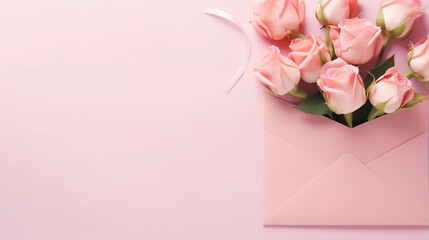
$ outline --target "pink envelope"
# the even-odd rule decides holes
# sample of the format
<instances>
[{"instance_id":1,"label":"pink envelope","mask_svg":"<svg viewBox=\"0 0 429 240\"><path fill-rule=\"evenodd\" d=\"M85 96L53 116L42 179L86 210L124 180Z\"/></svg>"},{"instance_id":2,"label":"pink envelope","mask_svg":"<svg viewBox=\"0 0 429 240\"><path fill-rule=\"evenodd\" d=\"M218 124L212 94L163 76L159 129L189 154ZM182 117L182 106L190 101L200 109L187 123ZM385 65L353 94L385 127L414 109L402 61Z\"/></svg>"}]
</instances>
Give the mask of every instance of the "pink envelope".
<instances>
[{"instance_id":1,"label":"pink envelope","mask_svg":"<svg viewBox=\"0 0 429 240\"><path fill-rule=\"evenodd\" d=\"M412 109L379 118L351 129L322 116L309 115L296 110L293 105L281 99L268 95L265 97L264 130L264 225L429 225L428 146L428 132L427 103L420 103Z\"/></svg>"}]
</instances>

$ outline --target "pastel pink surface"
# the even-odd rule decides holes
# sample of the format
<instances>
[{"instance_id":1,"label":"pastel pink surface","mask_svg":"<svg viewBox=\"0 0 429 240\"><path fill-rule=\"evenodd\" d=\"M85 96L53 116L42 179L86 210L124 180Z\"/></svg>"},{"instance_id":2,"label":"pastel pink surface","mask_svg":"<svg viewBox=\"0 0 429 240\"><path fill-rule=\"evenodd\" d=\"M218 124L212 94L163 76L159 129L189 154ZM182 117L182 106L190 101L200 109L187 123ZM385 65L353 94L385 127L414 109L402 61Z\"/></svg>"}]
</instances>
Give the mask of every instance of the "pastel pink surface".
<instances>
[{"instance_id":1,"label":"pastel pink surface","mask_svg":"<svg viewBox=\"0 0 429 240\"><path fill-rule=\"evenodd\" d=\"M171 239L250 239L350 240L357 239L421 240L429 238L429 229L423 228L263 228L262 223L262 168L261 153L262 121L262 91L251 73L261 53L271 43L262 38L247 23L256 2L221 0L188 0L184 1L146 0L34 1L1 1L0 15L0 239L30 239L34 240L81 239L85 240L140 239L160 240ZM238 18L251 38L253 55L245 76L230 95L225 95L223 89L244 57L244 43L240 34L235 28L217 19L201 14L208 7L229 11ZM314 17L316 1L307 1L307 29L318 35L324 35ZM427 19L421 19L411 38L414 42L427 33ZM374 19L377 11L373 1L361 0L368 17ZM402 71L406 70L405 47L399 47L398 61ZM397 166L384 171L384 177L395 181ZM420 193L417 189L409 188L410 195ZM288 43L282 40L280 45L284 50ZM413 182L397 182L404 187ZM317 172L319 165L310 170Z\"/></svg>"},{"instance_id":2,"label":"pastel pink surface","mask_svg":"<svg viewBox=\"0 0 429 240\"><path fill-rule=\"evenodd\" d=\"M292 104L268 95L265 99L264 143L265 213L264 224L269 225L429 225L429 210L427 108L427 103L417 105L414 109L394 115L389 115L351 129L323 117L309 115L294 109ZM415 183L412 185L405 184L411 182Z\"/></svg>"}]
</instances>

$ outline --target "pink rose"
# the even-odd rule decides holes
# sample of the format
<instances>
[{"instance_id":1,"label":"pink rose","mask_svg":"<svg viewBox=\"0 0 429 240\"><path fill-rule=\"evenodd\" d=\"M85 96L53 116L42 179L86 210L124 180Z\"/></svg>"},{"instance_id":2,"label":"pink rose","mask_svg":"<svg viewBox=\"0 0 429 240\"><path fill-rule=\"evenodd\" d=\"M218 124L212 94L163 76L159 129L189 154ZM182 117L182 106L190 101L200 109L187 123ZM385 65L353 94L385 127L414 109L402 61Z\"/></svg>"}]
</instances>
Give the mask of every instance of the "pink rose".
<instances>
[{"instance_id":1,"label":"pink rose","mask_svg":"<svg viewBox=\"0 0 429 240\"><path fill-rule=\"evenodd\" d=\"M272 91L276 95L280 96L284 95L288 93L296 87L300 80L300 72L294 62L288 58L280 54L280 50L274 46L270 46L265 52L262 61L259 66L255 69L255 73L257 77L264 86Z\"/></svg>"},{"instance_id":2,"label":"pink rose","mask_svg":"<svg viewBox=\"0 0 429 240\"><path fill-rule=\"evenodd\" d=\"M286 37L286 36L299 29L302 24L303 24L305 15L305 7L304 0L266 0L256 7L254 13L254 17L251 21L252 26L253 25L257 32L266 37L273 40L280 40Z\"/></svg>"},{"instance_id":3,"label":"pink rose","mask_svg":"<svg viewBox=\"0 0 429 240\"><path fill-rule=\"evenodd\" d=\"M319 2L319 6L317 11L316 16L321 23L325 25L337 25L341 20L353 17L355 16L357 7L357 0L322 0L322 6L320 6L320 0Z\"/></svg>"},{"instance_id":4,"label":"pink rose","mask_svg":"<svg viewBox=\"0 0 429 240\"><path fill-rule=\"evenodd\" d=\"M423 8L421 0L382 0L382 4L377 19L377 25L383 27L388 32L390 32L393 37L400 38L406 37L411 30L411 28L414 23L416 19L423 15Z\"/></svg>"},{"instance_id":5,"label":"pink rose","mask_svg":"<svg viewBox=\"0 0 429 240\"><path fill-rule=\"evenodd\" d=\"M429 81L429 38L428 40L429 35L421 41L415 46L413 51L409 53L409 64L411 69L417 76L420 80Z\"/></svg>"},{"instance_id":6,"label":"pink rose","mask_svg":"<svg viewBox=\"0 0 429 240\"><path fill-rule=\"evenodd\" d=\"M392 67L386 71L385 75L381 76L375 83L371 89L369 93L369 99L372 105L375 106L387 102L384 109L379 109L387 113L392 113L401 108L413 98L414 94L414 90L411 82L404 74L400 73L397 67Z\"/></svg>"},{"instance_id":7,"label":"pink rose","mask_svg":"<svg viewBox=\"0 0 429 240\"><path fill-rule=\"evenodd\" d=\"M327 63L322 68L320 78L317 82L318 85L324 93L325 98L329 107L338 114L346 114L351 113L360 108L366 101L366 93L364 85L359 73L359 68L348 64L343 59L339 58L335 60Z\"/></svg>"},{"instance_id":8,"label":"pink rose","mask_svg":"<svg viewBox=\"0 0 429 240\"><path fill-rule=\"evenodd\" d=\"M320 73L322 66L321 56L328 61L332 60L331 59L328 48L323 40L319 37L315 38L310 32L305 40L299 38L293 39L289 46L292 51L288 56L291 59L298 65L298 68L301 72L301 76L303 80L309 83L315 83L319 79Z\"/></svg>"},{"instance_id":9,"label":"pink rose","mask_svg":"<svg viewBox=\"0 0 429 240\"><path fill-rule=\"evenodd\" d=\"M363 64L368 62L380 53L383 45L383 38L381 29L365 19L354 18L352 19L345 19L340 22L338 26L332 26L331 33L331 37L335 50L335 54L350 64L358 65Z\"/></svg>"}]
</instances>

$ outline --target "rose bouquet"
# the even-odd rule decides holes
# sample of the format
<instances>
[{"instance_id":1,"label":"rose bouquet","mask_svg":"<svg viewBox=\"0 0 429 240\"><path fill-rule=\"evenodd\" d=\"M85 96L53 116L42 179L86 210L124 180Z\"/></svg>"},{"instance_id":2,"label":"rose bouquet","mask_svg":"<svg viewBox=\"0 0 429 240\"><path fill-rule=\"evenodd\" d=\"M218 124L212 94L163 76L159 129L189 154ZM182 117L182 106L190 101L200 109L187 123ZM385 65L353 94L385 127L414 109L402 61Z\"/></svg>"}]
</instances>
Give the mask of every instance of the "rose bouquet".
<instances>
[{"instance_id":1,"label":"rose bouquet","mask_svg":"<svg viewBox=\"0 0 429 240\"><path fill-rule=\"evenodd\" d=\"M350 127L356 126L386 114L393 114L412 107L428 97L416 92L410 79L415 78L422 82L429 81L429 42L427 38L416 44L411 44L410 52L408 56L409 70L402 74L396 66L394 56L384 60L384 54L392 38L405 40L411 34L415 20L424 14L421 0L382 0L378 16L374 22L357 17L357 0L320 0L315 16L327 31L325 40L310 33L304 35L300 31L304 23L305 5L304 0L266 0L256 7L253 18L250 22L258 33L272 40L288 40L290 51L285 57L277 46L271 46L265 51L262 61L255 69L255 73L260 82L276 96L292 95L303 100L296 108L306 113L325 116ZM360 66L370 63L376 57L377 62L371 71L365 72ZM305 85L304 91L301 85Z\"/></svg>"}]
</instances>

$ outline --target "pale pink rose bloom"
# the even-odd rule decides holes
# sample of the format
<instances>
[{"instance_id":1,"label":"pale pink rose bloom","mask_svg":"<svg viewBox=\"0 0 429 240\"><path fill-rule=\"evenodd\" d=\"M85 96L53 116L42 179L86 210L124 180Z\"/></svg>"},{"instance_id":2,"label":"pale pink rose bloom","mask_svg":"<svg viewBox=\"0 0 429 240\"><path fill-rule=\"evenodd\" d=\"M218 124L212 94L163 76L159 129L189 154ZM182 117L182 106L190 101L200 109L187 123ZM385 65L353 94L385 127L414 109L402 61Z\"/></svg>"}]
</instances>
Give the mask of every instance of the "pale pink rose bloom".
<instances>
[{"instance_id":1,"label":"pale pink rose bloom","mask_svg":"<svg viewBox=\"0 0 429 240\"><path fill-rule=\"evenodd\" d=\"M358 0L322 0L322 6L324 17L325 24L332 25L337 25L341 20L353 17L356 15L357 5ZM319 21L323 22L323 20L319 18ZM319 2L318 9L320 6L320 0ZM317 13L316 16L317 18Z\"/></svg>"},{"instance_id":2,"label":"pale pink rose bloom","mask_svg":"<svg viewBox=\"0 0 429 240\"><path fill-rule=\"evenodd\" d=\"M258 5L255 10L253 19L250 22L256 30L258 32L262 35L270 39L275 40L280 40L284 38L293 32L299 30L300 26L303 24L305 15L305 5L304 0L266 0Z\"/></svg>"},{"instance_id":3,"label":"pale pink rose bloom","mask_svg":"<svg viewBox=\"0 0 429 240\"><path fill-rule=\"evenodd\" d=\"M377 26L365 19L354 18L352 19L345 19L340 22L338 26L332 26L331 33L331 37L335 50L335 54L339 57L344 59L347 63L357 65L363 64L368 62L376 56L378 56L383 46L383 37L381 28Z\"/></svg>"},{"instance_id":4,"label":"pale pink rose bloom","mask_svg":"<svg viewBox=\"0 0 429 240\"><path fill-rule=\"evenodd\" d=\"M310 32L305 40L299 38L293 39L289 46L292 51L288 56L291 59L297 64L298 68L301 72L301 78L305 81L309 83L315 83L319 79L321 68L322 68L321 55L328 61L332 60L331 59L328 48L323 40L319 37L315 37Z\"/></svg>"},{"instance_id":5,"label":"pale pink rose bloom","mask_svg":"<svg viewBox=\"0 0 429 240\"><path fill-rule=\"evenodd\" d=\"M393 67L388 69L385 74L376 81L371 90L369 94L369 100L373 106L377 106L379 104L387 102L384 109L384 113L392 113L401 108L413 98L414 94L414 90L411 82L405 75L400 72L397 67Z\"/></svg>"},{"instance_id":6,"label":"pale pink rose bloom","mask_svg":"<svg viewBox=\"0 0 429 240\"><path fill-rule=\"evenodd\" d=\"M322 68L320 78L317 83L321 90L324 92L325 98L331 109L335 111L338 114L346 114L351 113L363 106L366 101L366 91L361 77L360 76L358 67L347 64L343 59L339 58L327 63Z\"/></svg>"},{"instance_id":7,"label":"pale pink rose bloom","mask_svg":"<svg viewBox=\"0 0 429 240\"><path fill-rule=\"evenodd\" d=\"M273 92L276 96L282 96L288 93L297 86L300 80L300 72L294 62L288 58L280 54L280 50L274 46L270 46L265 52L262 60L259 66L255 70L255 75L264 86Z\"/></svg>"},{"instance_id":8,"label":"pale pink rose bloom","mask_svg":"<svg viewBox=\"0 0 429 240\"><path fill-rule=\"evenodd\" d=\"M409 20L403 33L398 37L400 38L406 35L410 30L416 19L423 15L424 9L421 0L382 0L381 10L383 14L384 18L384 22L386 30L390 32L399 26L405 21L409 18Z\"/></svg>"},{"instance_id":9,"label":"pale pink rose bloom","mask_svg":"<svg viewBox=\"0 0 429 240\"><path fill-rule=\"evenodd\" d=\"M409 63L410 67L414 73L422 77L423 77L424 81L429 81L429 35L428 35L414 47L414 51Z\"/></svg>"}]
</instances>

